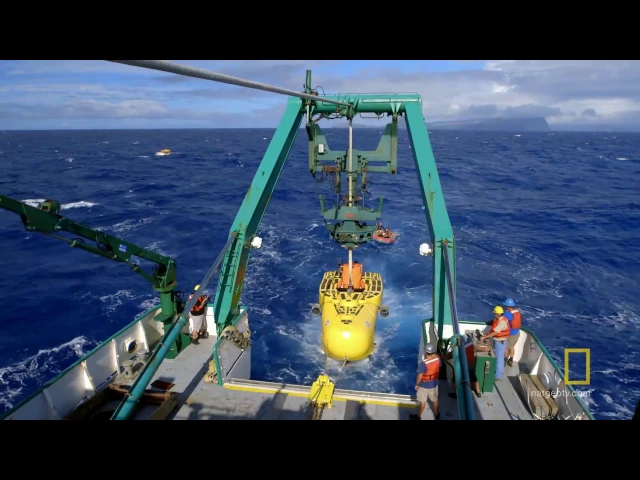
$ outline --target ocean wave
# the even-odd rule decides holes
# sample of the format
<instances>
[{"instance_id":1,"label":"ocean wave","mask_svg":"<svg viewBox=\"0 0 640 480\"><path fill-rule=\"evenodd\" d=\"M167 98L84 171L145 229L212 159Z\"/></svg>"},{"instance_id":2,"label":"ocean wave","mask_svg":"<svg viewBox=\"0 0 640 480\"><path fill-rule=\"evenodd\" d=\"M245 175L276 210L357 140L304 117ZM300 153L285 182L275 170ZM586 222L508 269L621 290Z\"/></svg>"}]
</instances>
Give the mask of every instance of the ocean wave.
<instances>
[{"instance_id":1,"label":"ocean wave","mask_svg":"<svg viewBox=\"0 0 640 480\"><path fill-rule=\"evenodd\" d=\"M484 319L505 296L515 297L524 312L524 320L561 363L564 348L591 348L592 371L589 402L597 418L629 418L640 393L639 329L637 288L640 265L636 239L640 237L640 210L634 180L640 172L640 135L588 133L493 134L486 132L437 132L431 137L456 242L458 310L462 319ZM411 394L421 321L431 315L432 261L419 256L418 245L429 240L426 213L406 130L399 133L398 175L371 174L367 205L373 207L385 196L383 222L403 234L395 245L365 245L355 253L366 268L382 273L391 316L378 321L376 352L370 360L341 369L335 362L326 362L320 348L320 324L308 311L317 300L319 278L346 258L346 251L332 242L323 224L317 195L333 198L328 182L316 184L308 173L307 140L299 134L258 231L263 240L262 248L251 252L241 299L249 308L254 343L252 371L256 379L310 384L325 367L341 387ZM6 193L32 205L51 197L60 200L65 216L176 259L181 290L199 283L224 244L273 131L210 130L6 133L9 138L1 156L13 159L0 166L19 194ZM0 214L1 247L12 254L0 256L3 275L0 284L7 293L0 301L4 314L0 324L0 408L9 408L98 342L104 340L154 303L156 296L149 282L125 266L24 230L17 218ZM380 134L362 129L353 133L359 149L376 149ZM347 131L326 132L332 150L347 149ZM162 147L181 153L151 162L145 159ZM24 323L24 312L29 310L29 338L17 327Z\"/></svg>"}]
</instances>

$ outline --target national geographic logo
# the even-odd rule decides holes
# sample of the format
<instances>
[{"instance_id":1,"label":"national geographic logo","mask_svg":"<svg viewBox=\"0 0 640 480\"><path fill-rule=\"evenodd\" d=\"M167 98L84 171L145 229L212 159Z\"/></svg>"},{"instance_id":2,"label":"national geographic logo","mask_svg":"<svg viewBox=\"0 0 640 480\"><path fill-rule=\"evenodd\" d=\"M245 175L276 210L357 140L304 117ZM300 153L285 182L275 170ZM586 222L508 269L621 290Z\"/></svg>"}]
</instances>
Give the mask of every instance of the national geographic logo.
<instances>
[{"instance_id":1,"label":"national geographic logo","mask_svg":"<svg viewBox=\"0 0 640 480\"><path fill-rule=\"evenodd\" d=\"M565 374L564 379L565 385L590 385L590 349L586 348L565 348L564 352ZM569 363L570 354L584 354L586 358L585 361L585 371L586 375L584 380L570 380Z\"/></svg>"}]
</instances>

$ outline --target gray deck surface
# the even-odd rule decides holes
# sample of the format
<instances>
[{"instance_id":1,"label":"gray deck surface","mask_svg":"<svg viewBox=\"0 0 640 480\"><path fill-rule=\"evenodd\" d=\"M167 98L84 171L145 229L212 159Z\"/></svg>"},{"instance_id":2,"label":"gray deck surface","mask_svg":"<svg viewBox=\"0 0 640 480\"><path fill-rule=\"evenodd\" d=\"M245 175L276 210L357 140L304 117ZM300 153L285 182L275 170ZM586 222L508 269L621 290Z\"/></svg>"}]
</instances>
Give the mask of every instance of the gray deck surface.
<instances>
[{"instance_id":1,"label":"gray deck surface","mask_svg":"<svg viewBox=\"0 0 640 480\"><path fill-rule=\"evenodd\" d=\"M534 420L523 399L522 389L517 376L521 373L529 373L515 361L512 367L505 365L505 375L502 381L497 381L493 392L487 393L483 393L480 399L476 398L476 403L477 407L476 414L478 419L489 420Z\"/></svg>"},{"instance_id":2,"label":"gray deck surface","mask_svg":"<svg viewBox=\"0 0 640 480\"><path fill-rule=\"evenodd\" d=\"M214 339L200 339L200 345L190 347L174 360L165 359L153 378L176 384L169 391L179 393L179 405L167 419L182 420L247 420L252 419L275 420L306 420L311 418L312 407L308 399L309 386L281 385L265 382L234 380L229 385L242 388L260 389L271 388L273 391L242 391L205 383L203 379L208 367L214 343ZM340 390L338 385L333 397L347 398L343 400L334 400L332 409L325 408L321 420L408 420L411 414L417 414L418 407L405 406L407 402L415 402L415 394L411 398L403 395L381 394ZM482 394L480 400L474 396L477 406L476 419L533 419L518 393L520 388L517 378L520 368L515 362L513 367L505 367L506 379L497 383L494 392ZM448 396L452 389L445 380L440 380L439 389L440 411L441 420L458 420L457 401ZM433 420L433 415L429 403L423 415L423 420ZM379 405L376 401L401 403L405 405ZM144 408L135 418L144 418L146 413ZM285 393L277 390L284 389Z\"/></svg>"}]
</instances>

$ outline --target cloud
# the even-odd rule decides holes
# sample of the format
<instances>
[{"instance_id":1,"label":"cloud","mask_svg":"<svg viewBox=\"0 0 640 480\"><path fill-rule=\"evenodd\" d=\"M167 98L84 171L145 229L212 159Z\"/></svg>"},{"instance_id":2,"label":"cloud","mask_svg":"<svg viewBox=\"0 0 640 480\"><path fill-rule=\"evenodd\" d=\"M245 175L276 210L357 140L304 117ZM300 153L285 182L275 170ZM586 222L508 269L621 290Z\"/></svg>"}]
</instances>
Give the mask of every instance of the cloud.
<instances>
[{"instance_id":1,"label":"cloud","mask_svg":"<svg viewBox=\"0 0 640 480\"><path fill-rule=\"evenodd\" d=\"M404 75L380 68L373 69L358 78L335 79L333 85L342 91L351 90L359 86L360 90L383 91L414 91L422 94L425 118L433 120L448 120L494 116L510 117L545 116L550 124L577 124L587 117L605 124L631 120L640 127L640 118L635 114L640 108L640 61L521 61L487 61L484 70L435 73L417 72ZM600 115L584 115L580 118L575 118L582 112L591 109Z\"/></svg>"},{"instance_id":2,"label":"cloud","mask_svg":"<svg viewBox=\"0 0 640 480\"><path fill-rule=\"evenodd\" d=\"M322 86L327 93L364 92L416 92L422 95L424 113L426 120L451 120L493 117L517 118L544 116L551 125L580 128L587 126L621 126L640 129L640 61L489 60L479 69L476 61L457 61L448 69L434 67L434 62L266 60L250 61L176 61L175 62L299 91L303 89L305 70L312 69L314 86ZM228 126L275 126L286 104L284 97L270 93L143 69L99 60L83 61L8 61L0 62L0 128L49 128L62 122L100 128L136 126L159 127L170 125L213 127Z\"/></svg>"}]
</instances>

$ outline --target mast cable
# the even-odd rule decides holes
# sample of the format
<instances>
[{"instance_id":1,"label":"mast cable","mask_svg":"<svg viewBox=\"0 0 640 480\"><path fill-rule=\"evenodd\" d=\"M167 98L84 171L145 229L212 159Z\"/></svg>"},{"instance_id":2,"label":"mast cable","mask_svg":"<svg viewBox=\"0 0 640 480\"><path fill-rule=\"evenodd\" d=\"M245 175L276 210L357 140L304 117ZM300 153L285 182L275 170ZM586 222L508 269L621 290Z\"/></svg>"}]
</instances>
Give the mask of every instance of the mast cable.
<instances>
[{"instance_id":1,"label":"mast cable","mask_svg":"<svg viewBox=\"0 0 640 480\"><path fill-rule=\"evenodd\" d=\"M240 78L193 67L178 64L164 60L106 60L111 62L155 70L163 71L179 75L235 85L243 87L266 91L313 101L318 101L343 106L350 106L348 103L299 92L292 90Z\"/></svg>"}]
</instances>

